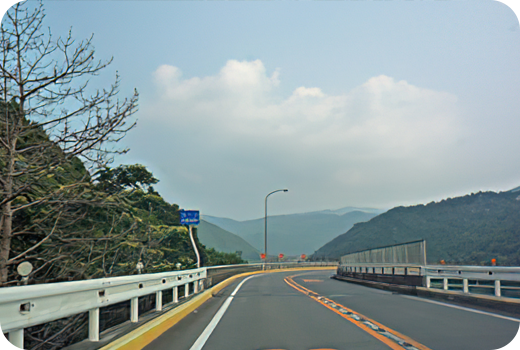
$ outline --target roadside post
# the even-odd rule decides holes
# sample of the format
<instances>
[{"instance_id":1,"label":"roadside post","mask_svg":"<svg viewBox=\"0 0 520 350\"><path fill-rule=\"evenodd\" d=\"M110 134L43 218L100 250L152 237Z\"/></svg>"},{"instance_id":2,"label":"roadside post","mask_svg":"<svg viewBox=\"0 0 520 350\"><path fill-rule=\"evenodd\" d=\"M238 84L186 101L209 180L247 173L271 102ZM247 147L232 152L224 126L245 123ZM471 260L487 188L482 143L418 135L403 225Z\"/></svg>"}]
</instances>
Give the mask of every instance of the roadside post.
<instances>
[{"instance_id":1,"label":"roadside post","mask_svg":"<svg viewBox=\"0 0 520 350\"><path fill-rule=\"evenodd\" d=\"M181 225L188 225L189 229L189 233L191 242L197 258L197 268L200 268L200 256L193 236L192 227L200 224L200 218L199 211L195 210L180 210L180 221Z\"/></svg>"},{"instance_id":2,"label":"roadside post","mask_svg":"<svg viewBox=\"0 0 520 350\"><path fill-rule=\"evenodd\" d=\"M266 268L266 257L265 253L261 253L260 255L261 259L263 262L262 270L265 270Z\"/></svg>"},{"instance_id":3,"label":"roadside post","mask_svg":"<svg viewBox=\"0 0 520 350\"><path fill-rule=\"evenodd\" d=\"M265 264L267 261L268 254L267 249L267 201L269 196L277 192L288 192L288 189L281 189L270 192L265 198L265 207L264 226L264 255L265 253L264 268L263 268L265 271Z\"/></svg>"}]
</instances>

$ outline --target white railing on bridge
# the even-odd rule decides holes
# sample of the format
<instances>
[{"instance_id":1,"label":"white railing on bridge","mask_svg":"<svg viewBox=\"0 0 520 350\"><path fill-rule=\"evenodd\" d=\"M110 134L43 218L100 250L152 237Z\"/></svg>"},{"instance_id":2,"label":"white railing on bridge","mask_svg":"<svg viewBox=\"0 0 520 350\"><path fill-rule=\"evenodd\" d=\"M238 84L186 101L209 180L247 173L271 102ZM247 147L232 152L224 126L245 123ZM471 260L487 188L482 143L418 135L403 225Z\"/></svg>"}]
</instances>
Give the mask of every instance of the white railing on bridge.
<instances>
[{"instance_id":1,"label":"white railing on bridge","mask_svg":"<svg viewBox=\"0 0 520 350\"><path fill-rule=\"evenodd\" d=\"M445 291L451 288L462 288L463 293L470 293L470 287L483 289L490 288L494 289L494 295L498 297L502 297L502 290L520 290L520 286L512 285L508 286L502 285L502 282L520 282L520 267L490 266L463 266L431 265L425 267L426 285L427 288L432 288L432 281L438 280L442 280L442 287ZM486 281L493 282L493 285L479 284L479 281ZM462 282L462 285L455 283L450 284L450 281Z\"/></svg>"},{"instance_id":2,"label":"white railing on bridge","mask_svg":"<svg viewBox=\"0 0 520 350\"><path fill-rule=\"evenodd\" d=\"M130 301L130 321L135 323L139 321L138 306L138 298L147 295L156 293L156 311L162 311L162 292L172 288L173 298L172 303L177 303L182 296L178 295L179 287L184 285L184 298L189 296L190 284L193 284L193 294L200 292L204 289L204 281L208 276L208 270L252 268L260 269L265 268L318 266L331 265L331 263L291 263L282 263L228 265L209 267L187 270L86 280L0 288L0 325L3 333L8 333L9 341L14 345L23 349L24 329L88 311L89 316L88 339L92 341L99 341L99 310L103 307L125 301Z\"/></svg>"},{"instance_id":3,"label":"white railing on bridge","mask_svg":"<svg viewBox=\"0 0 520 350\"><path fill-rule=\"evenodd\" d=\"M520 292L520 267L492 266L464 266L442 265L393 264L373 263L351 263L339 265L339 270L348 273L377 274L386 275L414 275L424 276L425 288L434 289L437 284L442 290L459 289L464 293L471 294L471 290L493 289L493 294L498 297L502 296L504 290L511 291Z\"/></svg>"}]
</instances>

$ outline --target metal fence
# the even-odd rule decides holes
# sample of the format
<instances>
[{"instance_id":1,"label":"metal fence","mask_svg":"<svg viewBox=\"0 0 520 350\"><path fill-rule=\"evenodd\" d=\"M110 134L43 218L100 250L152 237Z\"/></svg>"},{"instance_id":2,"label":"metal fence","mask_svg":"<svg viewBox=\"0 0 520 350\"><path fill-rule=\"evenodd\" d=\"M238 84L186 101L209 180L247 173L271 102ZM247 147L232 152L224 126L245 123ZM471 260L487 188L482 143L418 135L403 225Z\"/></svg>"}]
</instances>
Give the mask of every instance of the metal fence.
<instances>
[{"instance_id":1,"label":"metal fence","mask_svg":"<svg viewBox=\"0 0 520 350\"><path fill-rule=\"evenodd\" d=\"M351 253L341 257L341 264L364 263L404 264L413 264L426 265L426 243L424 239L419 241L409 242L400 244L365 250Z\"/></svg>"}]
</instances>

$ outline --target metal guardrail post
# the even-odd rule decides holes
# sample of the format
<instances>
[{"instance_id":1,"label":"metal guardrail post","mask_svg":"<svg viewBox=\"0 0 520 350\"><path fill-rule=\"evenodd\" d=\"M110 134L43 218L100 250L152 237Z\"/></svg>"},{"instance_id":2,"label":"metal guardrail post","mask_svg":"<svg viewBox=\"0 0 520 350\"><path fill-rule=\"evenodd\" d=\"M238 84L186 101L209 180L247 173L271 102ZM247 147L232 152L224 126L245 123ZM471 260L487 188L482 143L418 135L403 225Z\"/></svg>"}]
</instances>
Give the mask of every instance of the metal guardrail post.
<instances>
[{"instance_id":1,"label":"metal guardrail post","mask_svg":"<svg viewBox=\"0 0 520 350\"><path fill-rule=\"evenodd\" d=\"M448 278L443 278L443 288L444 290L448 290Z\"/></svg>"},{"instance_id":2,"label":"metal guardrail post","mask_svg":"<svg viewBox=\"0 0 520 350\"><path fill-rule=\"evenodd\" d=\"M194 288L194 294L198 293L198 290L199 280L197 280L193 282Z\"/></svg>"},{"instance_id":3,"label":"metal guardrail post","mask_svg":"<svg viewBox=\"0 0 520 350\"><path fill-rule=\"evenodd\" d=\"M174 286L172 291L173 295L173 303L178 303L178 286Z\"/></svg>"},{"instance_id":4,"label":"metal guardrail post","mask_svg":"<svg viewBox=\"0 0 520 350\"><path fill-rule=\"evenodd\" d=\"M426 288L429 288L427 289L431 288L431 278L430 276L426 276Z\"/></svg>"},{"instance_id":5,"label":"metal guardrail post","mask_svg":"<svg viewBox=\"0 0 520 350\"><path fill-rule=\"evenodd\" d=\"M18 347L22 349L24 348L24 329L19 329L11 331L8 334L9 339L9 342L13 345Z\"/></svg>"},{"instance_id":6,"label":"metal guardrail post","mask_svg":"<svg viewBox=\"0 0 520 350\"><path fill-rule=\"evenodd\" d=\"M185 287L184 290L184 296L186 299L189 295L189 283L187 283L183 286Z\"/></svg>"},{"instance_id":7,"label":"metal guardrail post","mask_svg":"<svg viewBox=\"0 0 520 350\"><path fill-rule=\"evenodd\" d=\"M138 314L138 297L135 297L131 299L131 310L130 314L131 322L133 323L137 323L139 315Z\"/></svg>"},{"instance_id":8,"label":"metal guardrail post","mask_svg":"<svg viewBox=\"0 0 520 350\"><path fill-rule=\"evenodd\" d=\"M463 280L463 292L465 293L469 293L469 288L468 279L466 278L464 279Z\"/></svg>"},{"instance_id":9,"label":"metal guardrail post","mask_svg":"<svg viewBox=\"0 0 520 350\"><path fill-rule=\"evenodd\" d=\"M501 295L501 287L500 280L495 280L495 284L494 282L495 288L495 296L500 297Z\"/></svg>"},{"instance_id":10,"label":"metal guardrail post","mask_svg":"<svg viewBox=\"0 0 520 350\"><path fill-rule=\"evenodd\" d=\"M204 291L204 279L200 279L202 280L199 280L200 290L201 292Z\"/></svg>"},{"instance_id":11,"label":"metal guardrail post","mask_svg":"<svg viewBox=\"0 0 520 350\"><path fill-rule=\"evenodd\" d=\"M97 308L89 310L89 340L95 342L99 341L99 308Z\"/></svg>"},{"instance_id":12,"label":"metal guardrail post","mask_svg":"<svg viewBox=\"0 0 520 350\"><path fill-rule=\"evenodd\" d=\"M156 294L156 311L162 311L162 291L157 291Z\"/></svg>"}]
</instances>

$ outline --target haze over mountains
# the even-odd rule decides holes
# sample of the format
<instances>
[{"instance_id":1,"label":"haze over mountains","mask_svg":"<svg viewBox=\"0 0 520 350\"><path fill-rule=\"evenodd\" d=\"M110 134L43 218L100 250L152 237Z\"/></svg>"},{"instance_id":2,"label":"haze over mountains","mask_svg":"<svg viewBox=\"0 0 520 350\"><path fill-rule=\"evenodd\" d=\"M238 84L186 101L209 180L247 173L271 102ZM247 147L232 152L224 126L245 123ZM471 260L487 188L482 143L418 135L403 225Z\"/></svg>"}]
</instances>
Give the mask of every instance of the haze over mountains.
<instances>
[{"instance_id":1,"label":"haze over mountains","mask_svg":"<svg viewBox=\"0 0 520 350\"><path fill-rule=\"evenodd\" d=\"M197 228L197 234L200 242L209 248L213 248L220 252L231 253L239 251L241 252L241 256L244 260L251 261L256 261L260 259L260 252L243 239L238 236L219 227L204 220L201 220L199 225Z\"/></svg>"},{"instance_id":2,"label":"haze over mountains","mask_svg":"<svg viewBox=\"0 0 520 350\"><path fill-rule=\"evenodd\" d=\"M429 264L437 264L441 259L450 264L467 264L482 265L489 264L492 258L496 258L499 265L520 266L520 186L506 192L481 192L459 197L445 199L441 201L407 207L397 207L387 211L377 209L348 207L335 210L326 210L299 214L272 216L268 216L268 252L272 256L282 253L288 256L299 255L303 253L317 259L324 258L336 259L351 252L422 239L427 240L427 259ZM241 242L240 249L228 250L221 247L220 251L230 251L241 250L249 255L243 257L252 261L258 260L258 254L264 250L264 218L243 221L203 215L206 222L202 228L210 225L226 233L226 237L237 236L227 239L231 242ZM205 245L204 238L200 239Z\"/></svg>"},{"instance_id":3,"label":"haze over mountains","mask_svg":"<svg viewBox=\"0 0 520 350\"><path fill-rule=\"evenodd\" d=\"M303 254L309 255L325 244L339 235L349 230L355 223L367 221L385 211L380 209L347 207L336 210L328 210L297 214L273 216L268 216L268 249L269 255L277 255L281 253L287 256L293 256ZM242 221L205 215L202 215L202 219L236 235L242 238L259 251L264 251L264 218Z\"/></svg>"}]
</instances>

